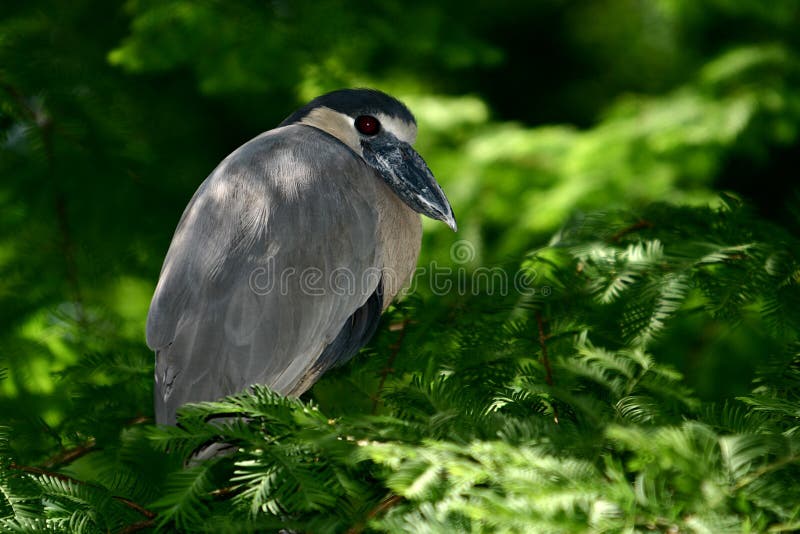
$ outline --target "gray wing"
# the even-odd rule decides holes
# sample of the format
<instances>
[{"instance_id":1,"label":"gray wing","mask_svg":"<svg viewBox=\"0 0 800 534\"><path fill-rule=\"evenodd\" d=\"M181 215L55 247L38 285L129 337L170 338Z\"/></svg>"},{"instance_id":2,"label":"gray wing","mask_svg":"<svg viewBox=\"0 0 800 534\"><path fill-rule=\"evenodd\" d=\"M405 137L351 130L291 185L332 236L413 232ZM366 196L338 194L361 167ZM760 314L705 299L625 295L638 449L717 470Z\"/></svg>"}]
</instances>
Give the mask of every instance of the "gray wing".
<instances>
[{"instance_id":1,"label":"gray wing","mask_svg":"<svg viewBox=\"0 0 800 534\"><path fill-rule=\"evenodd\" d=\"M198 189L185 211L172 240L150 308L147 323L147 343L156 353L156 418L159 423L175 423L175 410L184 403L215 399L244 390L253 383L265 384L282 393L299 395L314 383L319 375L340 360L348 358L373 334L381 309L377 243L376 180L371 170L339 141L311 127L295 125L272 130L243 145L222 162Z\"/></svg>"}]
</instances>

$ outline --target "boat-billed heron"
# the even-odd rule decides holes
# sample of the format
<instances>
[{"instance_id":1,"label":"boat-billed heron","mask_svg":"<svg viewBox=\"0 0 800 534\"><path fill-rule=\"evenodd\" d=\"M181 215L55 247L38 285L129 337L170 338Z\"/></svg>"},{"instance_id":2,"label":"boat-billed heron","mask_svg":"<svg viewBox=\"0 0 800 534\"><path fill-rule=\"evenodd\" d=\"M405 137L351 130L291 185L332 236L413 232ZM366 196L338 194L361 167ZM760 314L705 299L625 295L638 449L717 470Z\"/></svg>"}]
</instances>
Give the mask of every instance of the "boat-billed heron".
<instances>
[{"instance_id":1,"label":"boat-billed heron","mask_svg":"<svg viewBox=\"0 0 800 534\"><path fill-rule=\"evenodd\" d=\"M456 223L449 203L421 156L412 148L417 131L415 119L403 103L375 89L339 90L317 98L290 115L279 126L248 141L223 160L197 190L185 210L172 239L149 310L146 333L148 346L156 352L155 381L155 410L157 423L176 423L176 410L185 403L212 400L245 390L252 384L265 384L281 394L300 396L327 370L350 359L374 334L381 314L410 278L415 268L421 242L421 214L443 221L455 231Z\"/></svg>"}]
</instances>

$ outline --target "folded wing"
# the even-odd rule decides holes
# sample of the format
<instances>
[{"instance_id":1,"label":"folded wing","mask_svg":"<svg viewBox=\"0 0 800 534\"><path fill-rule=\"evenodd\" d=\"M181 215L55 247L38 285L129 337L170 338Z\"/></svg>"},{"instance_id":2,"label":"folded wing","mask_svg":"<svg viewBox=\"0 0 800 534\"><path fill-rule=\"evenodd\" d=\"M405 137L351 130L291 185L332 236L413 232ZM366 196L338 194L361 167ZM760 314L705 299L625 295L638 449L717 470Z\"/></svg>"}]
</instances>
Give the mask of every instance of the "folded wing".
<instances>
[{"instance_id":1,"label":"folded wing","mask_svg":"<svg viewBox=\"0 0 800 534\"><path fill-rule=\"evenodd\" d=\"M246 143L223 161L198 189L182 216L163 266L147 320L147 343L156 353L156 418L159 423L174 423L176 409L184 403L215 399L244 390L253 383L265 384L284 394L301 394L326 369L352 356L373 334L381 311L381 276L378 256L375 176L365 164L333 138L309 126L294 125L272 130Z\"/></svg>"}]
</instances>

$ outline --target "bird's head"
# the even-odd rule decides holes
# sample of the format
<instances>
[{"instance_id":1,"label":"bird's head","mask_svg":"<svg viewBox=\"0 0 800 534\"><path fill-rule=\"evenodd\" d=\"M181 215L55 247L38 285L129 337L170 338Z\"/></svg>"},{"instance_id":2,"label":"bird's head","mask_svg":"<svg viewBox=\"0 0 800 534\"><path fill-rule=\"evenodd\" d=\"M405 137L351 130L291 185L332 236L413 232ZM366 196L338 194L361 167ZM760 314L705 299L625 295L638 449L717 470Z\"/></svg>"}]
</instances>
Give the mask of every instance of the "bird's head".
<instances>
[{"instance_id":1,"label":"bird's head","mask_svg":"<svg viewBox=\"0 0 800 534\"><path fill-rule=\"evenodd\" d=\"M300 123L317 128L333 136L350 148L378 173L401 200L413 210L434 219L443 221L455 231L457 227L451 207L444 193L422 157L412 148L417 132L416 120L406 106L396 99L380 91L369 89L343 89L320 96L288 117L281 125Z\"/></svg>"}]
</instances>

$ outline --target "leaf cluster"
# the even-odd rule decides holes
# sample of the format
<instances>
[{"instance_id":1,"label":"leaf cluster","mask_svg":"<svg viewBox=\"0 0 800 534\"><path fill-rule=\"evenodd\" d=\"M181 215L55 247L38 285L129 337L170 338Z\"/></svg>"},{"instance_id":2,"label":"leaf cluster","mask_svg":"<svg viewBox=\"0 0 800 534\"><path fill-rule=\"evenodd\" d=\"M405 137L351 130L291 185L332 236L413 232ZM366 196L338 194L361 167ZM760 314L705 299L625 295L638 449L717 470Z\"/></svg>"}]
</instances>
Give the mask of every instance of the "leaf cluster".
<instances>
[{"instance_id":1,"label":"leaf cluster","mask_svg":"<svg viewBox=\"0 0 800 534\"><path fill-rule=\"evenodd\" d=\"M504 299L488 294L440 302L413 295L391 312L375 343L346 368L330 373L308 399L286 399L263 387L218 401L186 406L180 413L178 427L124 427L117 440L56 471L19 465L4 433L0 508L4 527L13 530L123 531L127 528L188 532L251 532L287 529L299 532L628 532L669 531L692 532L793 531L800 520L800 490L794 482L800 474L800 348L798 239L762 221L737 200L727 196L719 209L654 205L635 212L592 213L575 217L544 248L531 252L521 265L536 283ZM746 393L707 400L697 397L680 371L657 357L671 331L686 321L735 329L753 319L761 324L770 343L752 356L756 372ZM119 428L113 419L91 425Z\"/></svg>"}]
</instances>

